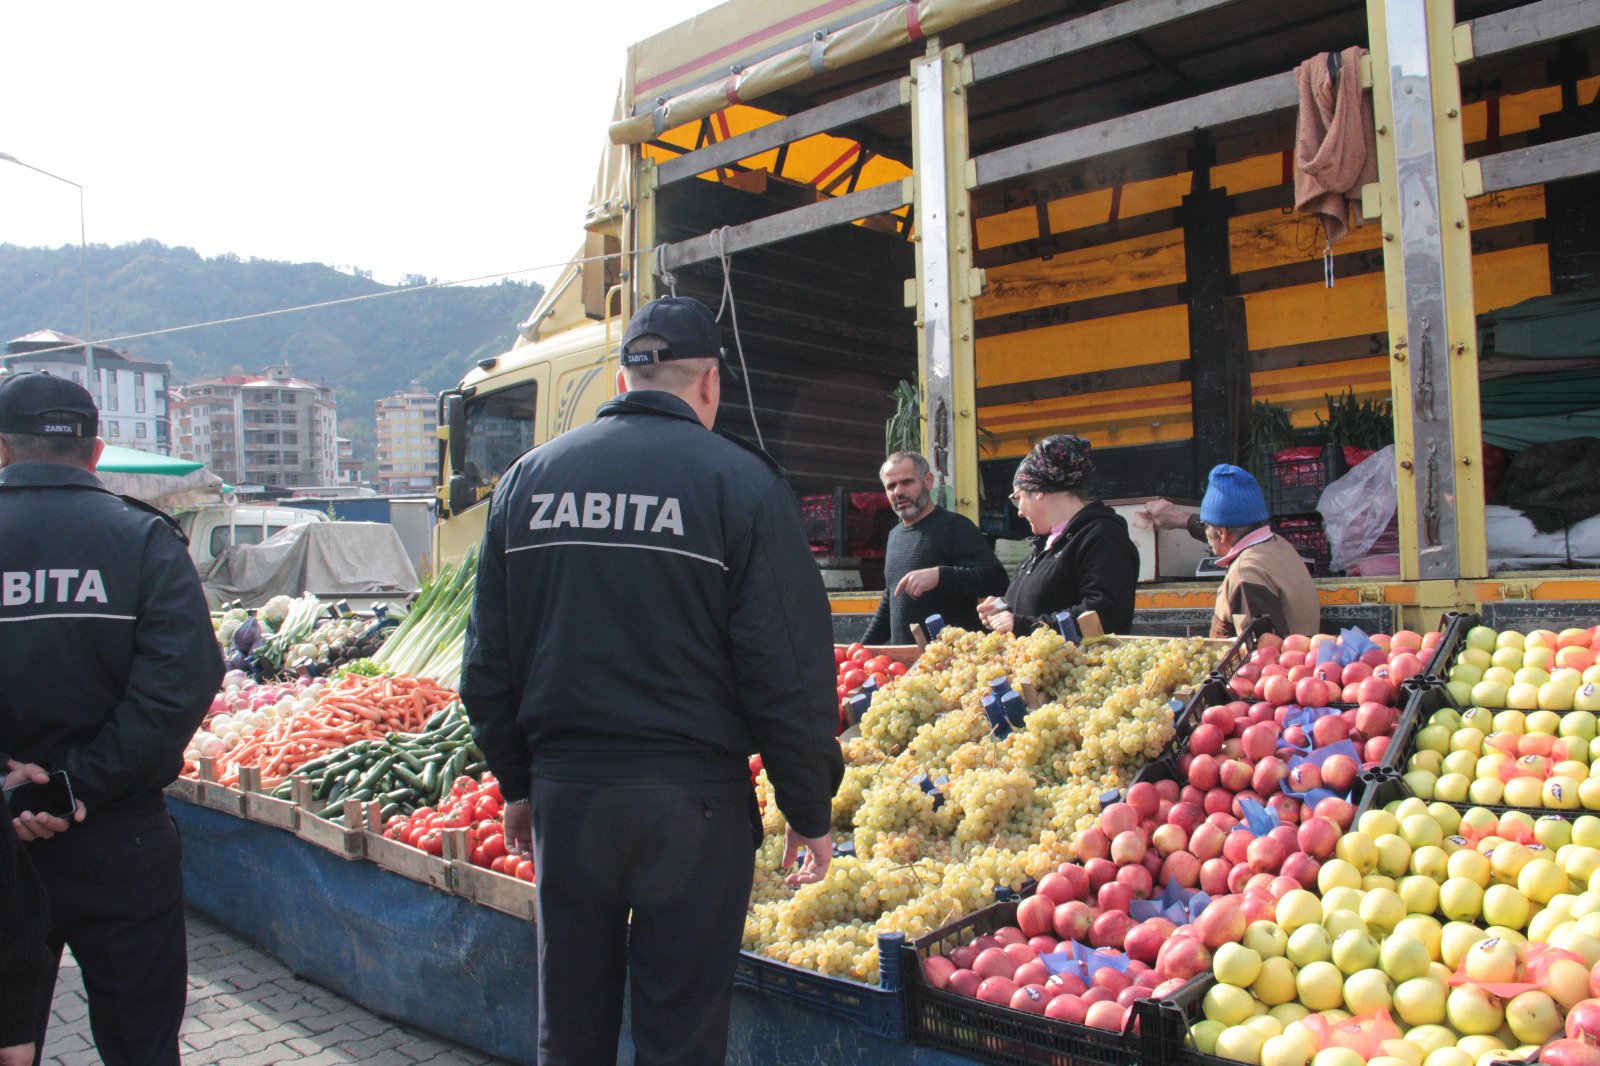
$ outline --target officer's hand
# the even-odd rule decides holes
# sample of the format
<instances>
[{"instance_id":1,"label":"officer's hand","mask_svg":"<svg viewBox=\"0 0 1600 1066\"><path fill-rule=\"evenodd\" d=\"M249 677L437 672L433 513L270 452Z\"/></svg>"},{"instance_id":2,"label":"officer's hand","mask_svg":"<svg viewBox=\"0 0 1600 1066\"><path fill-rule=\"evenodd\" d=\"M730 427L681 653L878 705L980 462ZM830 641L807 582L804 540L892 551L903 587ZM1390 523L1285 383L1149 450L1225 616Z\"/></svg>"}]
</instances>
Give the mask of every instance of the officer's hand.
<instances>
[{"instance_id":1,"label":"officer's hand","mask_svg":"<svg viewBox=\"0 0 1600 1066\"><path fill-rule=\"evenodd\" d=\"M979 616L986 624L989 618L1000 612L1002 601L997 597L988 597L978 604L976 609Z\"/></svg>"},{"instance_id":2,"label":"officer's hand","mask_svg":"<svg viewBox=\"0 0 1600 1066\"><path fill-rule=\"evenodd\" d=\"M77 801L71 821L46 814L30 812L24 812L12 821L19 840L25 842L48 839L55 835L66 831L75 823L80 823L86 818L86 810L82 801Z\"/></svg>"},{"instance_id":3,"label":"officer's hand","mask_svg":"<svg viewBox=\"0 0 1600 1066\"><path fill-rule=\"evenodd\" d=\"M502 816L504 837L508 852L523 858L531 858L532 843L531 838L531 807L527 801L509 803L504 807Z\"/></svg>"},{"instance_id":4,"label":"officer's hand","mask_svg":"<svg viewBox=\"0 0 1600 1066\"><path fill-rule=\"evenodd\" d=\"M939 580L939 567L930 567L909 572L898 583L894 592L895 595L907 595L913 598L917 598L937 587Z\"/></svg>"},{"instance_id":5,"label":"officer's hand","mask_svg":"<svg viewBox=\"0 0 1600 1066\"><path fill-rule=\"evenodd\" d=\"M7 759L7 772L0 787L8 790L22 784L30 782L43 785L48 783L49 776L47 771L35 764L24 763Z\"/></svg>"},{"instance_id":6,"label":"officer's hand","mask_svg":"<svg viewBox=\"0 0 1600 1066\"><path fill-rule=\"evenodd\" d=\"M786 884L794 886L819 882L823 879L831 863L833 846L830 833L818 838L804 838L791 826L786 829L786 841L781 866L788 867L795 864L801 847L805 849L806 855L804 862L797 870L786 877Z\"/></svg>"},{"instance_id":7,"label":"officer's hand","mask_svg":"<svg viewBox=\"0 0 1600 1066\"><path fill-rule=\"evenodd\" d=\"M1007 633L1013 632L1014 624L1014 614L1010 611L1000 611L992 614L984 619L985 625L994 632Z\"/></svg>"},{"instance_id":8,"label":"officer's hand","mask_svg":"<svg viewBox=\"0 0 1600 1066\"><path fill-rule=\"evenodd\" d=\"M34 1043L26 1044L0 1048L0 1066L32 1066L34 1055Z\"/></svg>"}]
</instances>

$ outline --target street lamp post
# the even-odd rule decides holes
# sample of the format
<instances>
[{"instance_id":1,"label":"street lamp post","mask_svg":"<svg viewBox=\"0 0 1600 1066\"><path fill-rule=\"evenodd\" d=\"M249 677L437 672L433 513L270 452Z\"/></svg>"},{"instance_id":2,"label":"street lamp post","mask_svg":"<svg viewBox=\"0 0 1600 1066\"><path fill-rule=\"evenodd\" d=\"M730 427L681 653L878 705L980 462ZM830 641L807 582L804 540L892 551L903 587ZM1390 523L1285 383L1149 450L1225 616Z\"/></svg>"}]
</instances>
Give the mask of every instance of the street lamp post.
<instances>
[{"instance_id":1,"label":"street lamp post","mask_svg":"<svg viewBox=\"0 0 1600 1066\"><path fill-rule=\"evenodd\" d=\"M69 179L26 163L7 153L0 151L0 161L7 162L23 167L73 186L78 190L80 213L80 243L82 266L83 321L83 339L85 343L86 373L90 382L97 385L93 360L88 287L89 283L84 202L84 191L82 185Z\"/></svg>"}]
</instances>

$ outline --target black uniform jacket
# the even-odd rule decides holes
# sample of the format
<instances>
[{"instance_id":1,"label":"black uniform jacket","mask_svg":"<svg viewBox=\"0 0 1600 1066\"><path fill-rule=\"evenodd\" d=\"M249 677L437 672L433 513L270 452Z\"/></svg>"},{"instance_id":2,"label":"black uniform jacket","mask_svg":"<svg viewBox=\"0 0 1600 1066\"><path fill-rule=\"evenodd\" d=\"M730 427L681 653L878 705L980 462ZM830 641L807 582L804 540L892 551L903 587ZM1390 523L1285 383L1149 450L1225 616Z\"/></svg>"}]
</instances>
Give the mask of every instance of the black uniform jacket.
<instances>
[{"instance_id":1,"label":"black uniform jacket","mask_svg":"<svg viewBox=\"0 0 1600 1066\"><path fill-rule=\"evenodd\" d=\"M782 813L799 832L813 838L828 832L833 794L842 776L830 613L821 579L805 539L796 500L780 468L754 445L705 430L687 403L668 392L634 391L600 406L595 419L527 453L504 474L491 501L466 645L461 691L477 740L509 800L527 797L532 774L571 780L726 780L747 772L747 755L760 751Z\"/></svg>"},{"instance_id":2,"label":"black uniform jacket","mask_svg":"<svg viewBox=\"0 0 1600 1066\"><path fill-rule=\"evenodd\" d=\"M1100 501L1092 501L1076 514L1053 545L1046 549L1047 535L1035 536L1032 556L1020 565L1005 596L1014 614L1014 634L1027 635L1041 622L1054 626L1055 614L1068 610L1074 618L1087 611L1096 611L1105 632L1127 634L1132 624L1139 565L1138 551L1128 535L1126 520Z\"/></svg>"},{"instance_id":3,"label":"black uniform jacket","mask_svg":"<svg viewBox=\"0 0 1600 1066\"><path fill-rule=\"evenodd\" d=\"M58 463L21 463L0 471L0 755L68 772L74 793L91 813L105 807L160 809L161 791L181 770L183 752L218 690L225 670L200 583L182 539L163 514L109 493L89 471Z\"/></svg>"}]
</instances>

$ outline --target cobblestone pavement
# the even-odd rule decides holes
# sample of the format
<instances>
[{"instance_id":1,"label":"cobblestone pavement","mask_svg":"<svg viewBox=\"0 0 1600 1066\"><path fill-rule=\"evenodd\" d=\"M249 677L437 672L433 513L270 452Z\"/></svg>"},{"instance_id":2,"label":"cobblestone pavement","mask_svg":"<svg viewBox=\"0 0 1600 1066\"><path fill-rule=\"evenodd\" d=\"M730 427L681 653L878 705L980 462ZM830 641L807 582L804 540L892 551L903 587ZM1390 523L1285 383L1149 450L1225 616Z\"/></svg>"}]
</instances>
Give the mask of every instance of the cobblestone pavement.
<instances>
[{"instance_id":1,"label":"cobblestone pavement","mask_svg":"<svg viewBox=\"0 0 1600 1066\"><path fill-rule=\"evenodd\" d=\"M328 1066L359 1063L370 1066L510 1066L491 1056L374 1014L320 986L294 976L287 966L195 912L188 912L189 992L181 1058L185 1066ZM90 1032L80 971L69 954L64 958L54 996L51 1026L43 1059L45 1066L100 1066Z\"/></svg>"}]
</instances>

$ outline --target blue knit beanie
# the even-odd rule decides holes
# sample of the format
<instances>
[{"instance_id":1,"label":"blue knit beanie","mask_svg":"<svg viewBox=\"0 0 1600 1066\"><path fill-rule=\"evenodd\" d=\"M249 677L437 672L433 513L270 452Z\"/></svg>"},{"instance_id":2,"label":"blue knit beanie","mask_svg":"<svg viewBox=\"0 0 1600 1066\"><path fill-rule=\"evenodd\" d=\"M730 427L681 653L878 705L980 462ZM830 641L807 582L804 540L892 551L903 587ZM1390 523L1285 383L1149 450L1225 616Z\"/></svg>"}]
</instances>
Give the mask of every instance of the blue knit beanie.
<instances>
[{"instance_id":1,"label":"blue knit beanie","mask_svg":"<svg viewBox=\"0 0 1600 1066\"><path fill-rule=\"evenodd\" d=\"M1268 509L1261 489L1252 475L1239 467L1227 464L1219 464L1211 470L1207 489L1202 501L1200 514L1202 522L1212 526L1227 527L1256 526L1268 520Z\"/></svg>"}]
</instances>

